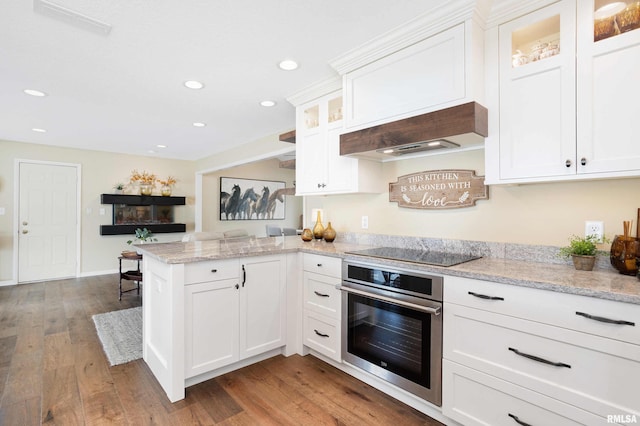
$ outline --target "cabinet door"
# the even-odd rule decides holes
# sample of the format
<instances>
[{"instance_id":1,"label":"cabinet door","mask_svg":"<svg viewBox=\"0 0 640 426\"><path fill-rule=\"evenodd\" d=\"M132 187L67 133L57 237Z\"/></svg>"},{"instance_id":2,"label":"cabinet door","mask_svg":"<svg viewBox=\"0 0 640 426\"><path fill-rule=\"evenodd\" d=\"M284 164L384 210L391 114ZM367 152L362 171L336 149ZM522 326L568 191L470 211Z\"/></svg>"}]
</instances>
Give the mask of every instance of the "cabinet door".
<instances>
[{"instance_id":1,"label":"cabinet door","mask_svg":"<svg viewBox=\"0 0 640 426\"><path fill-rule=\"evenodd\" d=\"M268 256L243 259L242 266L240 308L240 355L242 359L256 355L285 345L286 341L286 258L282 256Z\"/></svg>"},{"instance_id":2,"label":"cabinet door","mask_svg":"<svg viewBox=\"0 0 640 426\"><path fill-rule=\"evenodd\" d=\"M594 1L585 1L578 13L578 146L577 155L579 160L578 173L602 173L615 172L628 173L640 170L640 144L637 139L640 132L640 121L638 117L638 101L640 97L640 85L638 81L638 70L640 66L640 28L594 42Z\"/></svg>"},{"instance_id":3,"label":"cabinet door","mask_svg":"<svg viewBox=\"0 0 640 426\"><path fill-rule=\"evenodd\" d=\"M500 179L507 179L567 175L576 173L575 157L576 132L575 101L575 2L564 0L504 24L499 27L500 127Z\"/></svg>"},{"instance_id":4,"label":"cabinet door","mask_svg":"<svg viewBox=\"0 0 640 426\"><path fill-rule=\"evenodd\" d=\"M322 184L326 185L325 181L326 167L326 162L324 133L317 129L313 131L300 135L297 131L296 146L296 192L299 194L310 194L321 193L323 190Z\"/></svg>"},{"instance_id":5,"label":"cabinet door","mask_svg":"<svg viewBox=\"0 0 640 426\"><path fill-rule=\"evenodd\" d=\"M231 279L190 285L185 286L185 378L192 377L238 361L239 357L238 321L239 315L239 296L237 279Z\"/></svg>"},{"instance_id":6,"label":"cabinet door","mask_svg":"<svg viewBox=\"0 0 640 426\"><path fill-rule=\"evenodd\" d=\"M330 125L326 132L326 176L325 181L327 186L323 188L324 192L330 192L334 193L354 191L357 190L358 178L357 170L358 164L358 160L350 157L340 156L340 135L343 131L342 122L338 122Z\"/></svg>"}]
</instances>

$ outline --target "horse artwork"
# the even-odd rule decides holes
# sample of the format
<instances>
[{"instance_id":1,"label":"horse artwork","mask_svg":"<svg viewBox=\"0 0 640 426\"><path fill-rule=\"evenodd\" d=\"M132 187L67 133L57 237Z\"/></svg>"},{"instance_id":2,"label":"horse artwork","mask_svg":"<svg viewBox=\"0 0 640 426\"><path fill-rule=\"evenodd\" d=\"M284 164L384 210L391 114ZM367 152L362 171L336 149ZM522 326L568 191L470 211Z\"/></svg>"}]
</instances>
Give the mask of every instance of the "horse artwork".
<instances>
[{"instance_id":1,"label":"horse artwork","mask_svg":"<svg viewBox=\"0 0 640 426\"><path fill-rule=\"evenodd\" d=\"M285 196L295 192L285 188L285 182L221 177L220 182L220 221L235 220L260 220L285 219Z\"/></svg>"}]
</instances>

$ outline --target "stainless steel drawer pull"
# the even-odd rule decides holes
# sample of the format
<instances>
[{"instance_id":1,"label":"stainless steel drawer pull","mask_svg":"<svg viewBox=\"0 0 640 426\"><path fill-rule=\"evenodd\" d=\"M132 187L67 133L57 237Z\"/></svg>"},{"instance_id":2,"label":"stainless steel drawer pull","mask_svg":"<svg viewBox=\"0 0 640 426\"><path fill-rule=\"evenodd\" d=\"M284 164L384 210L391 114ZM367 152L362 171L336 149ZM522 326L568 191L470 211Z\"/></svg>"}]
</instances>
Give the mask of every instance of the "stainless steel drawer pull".
<instances>
[{"instance_id":1,"label":"stainless steel drawer pull","mask_svg":"<svg viewBox=\"0 0 640 426\"><path fill-rule=\"evenodd\" d=\"M327 334L324 334L315 329L314 328L314 332L317 333L315 334L321 337L328 337L326 338L331 337Z\"/></svg>"},{"instance_id":2,"label":"stainless steel drawer pull","mask_svg":"<svg viewBox=\"0 0 640 426\"><path fill-rule=\"evenodd\" d=\"M561 367L571 368L571 366L567 364L559 362L555 362L544 359L537 356L524 353L519 351L519 350L509 347L508 350L509 350L520 356L539 362L554 366Z\"/></svg>"},{"instance_id":3,"label":"stainless steel drawer pull","mask_svg":"<svg viewBox=\"0 0 640 426\"><path fill-rule=\"evenodd\" d=\"M482 294L480 294L469 291L468 294L482 299L491 300L499 300L504 301L504 298L495 296L490 296Z\"/></svg>"},{"instance_id":4,"label":"stainless steel drawer pull","mask_svg":"<svg viewBox=\"0 0 640 426\"><path fill-rule=\"evenodd\" d=\"M318 291L314 291L314 295L315 294L320 297L330 297L330 295L328 294L319 293Z\"/></svg>"},{"instance_id":5,"label":"stainless steel drawer pull","mask_svg":"<svg viewBox=\"0 0 640 426\"><path fill-rule=\"evenodd\" d=\"M597 321L606 323L624 325L635 326L635 323L633 322L622 320L615 320L603 317L591 315L586 313L580 312L576 312L576 315L583 316L583 317Z\"/></svg>"},{"instance_id":6,"label":"stainless steel drawer pull","mask_svg":"<svg viewBox=\"0 0 640 426\"><path fill-rule=\"evenodd\" d=\"M514 421L520 425L525 426L531 426L530 424L522 421L515 415L510 413L508 413L508 416L512 418Z\"/></svg>"}]
</instances>

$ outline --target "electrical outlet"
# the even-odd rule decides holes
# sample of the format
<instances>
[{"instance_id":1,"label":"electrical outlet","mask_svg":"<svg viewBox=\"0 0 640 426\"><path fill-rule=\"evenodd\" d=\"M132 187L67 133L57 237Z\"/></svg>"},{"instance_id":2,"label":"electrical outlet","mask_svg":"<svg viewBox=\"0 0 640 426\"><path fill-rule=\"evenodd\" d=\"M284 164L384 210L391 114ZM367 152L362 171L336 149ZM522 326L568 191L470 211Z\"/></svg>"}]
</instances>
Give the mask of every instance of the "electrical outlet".
<instances>
[{"instance_id":1,"label":"electrical outlet","mask_svg":"<svg viewBox=\"0 0 640 426\"><path fill-rule=\"evenodd\" d=\"M585 236L594 235L597 237L597 242L603 242L604 232L604 226L602 221L585 221Z\"/></svg>"},{"instance_id":2,"label":"electrical outlet","mask_svg":"<svg viewBox=\"0 0 640 426\"><path fill-rule=\"evenodd\" d=\"M361 228L364 229L368 229L368 216L362 216L361 223Z\"/></svg>"}]
</instances>

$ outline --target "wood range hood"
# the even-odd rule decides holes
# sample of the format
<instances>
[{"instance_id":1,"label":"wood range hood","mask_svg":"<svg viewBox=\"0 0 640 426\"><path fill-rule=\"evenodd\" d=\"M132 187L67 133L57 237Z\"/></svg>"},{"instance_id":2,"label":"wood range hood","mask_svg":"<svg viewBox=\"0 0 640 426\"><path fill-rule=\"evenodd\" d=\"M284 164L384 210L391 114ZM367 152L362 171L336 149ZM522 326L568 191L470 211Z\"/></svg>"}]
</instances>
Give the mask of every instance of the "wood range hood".
<instances>
[{"instance_id":1,"label":"wood range hood","mask_svg":"<svg viewBox=\"0 0 640 426\"><path fill-rule=\"evenodd\" d=\"M399 156L432 150L439 150L484 145L484 139L488 134L488 114L486 108L474 101L464 104L415 116L340 135L340 155L383 161Z\"/></svg>"}]
</instances>

